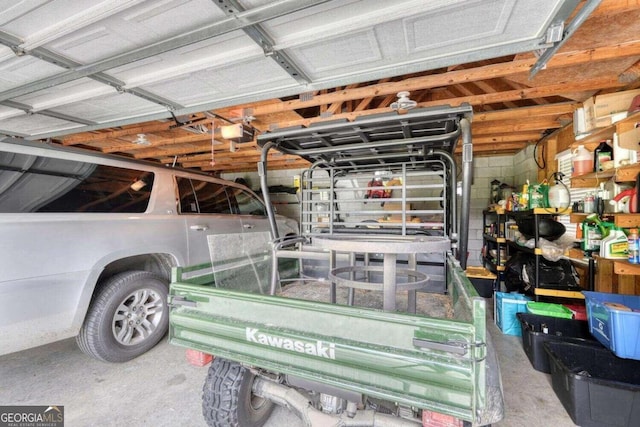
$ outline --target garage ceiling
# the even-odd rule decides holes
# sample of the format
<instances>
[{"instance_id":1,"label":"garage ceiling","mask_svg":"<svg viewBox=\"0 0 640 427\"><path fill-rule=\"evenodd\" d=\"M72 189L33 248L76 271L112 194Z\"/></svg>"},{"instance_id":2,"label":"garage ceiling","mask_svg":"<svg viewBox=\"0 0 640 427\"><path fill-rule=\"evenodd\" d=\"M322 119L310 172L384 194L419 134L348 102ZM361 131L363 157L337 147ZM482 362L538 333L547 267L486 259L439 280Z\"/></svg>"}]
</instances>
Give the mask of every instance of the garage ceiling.
<instances>
[{"instance_id":1,"label":"garage ceiling","mask_svg":"<svg viewBox=\"0 0 640 427\"><path fill-rule=\"evenodd\" d=\"M478 153L515 152L569 121L575 105L597 92L637 87L640 73L640 6L637 1L522 0L324 0L269 1L265 0L13 0L0 3L0 135L55 142L215 172L253 170L259 154L255 142L233 143L222 138L218 127L232 123L247 123L259 131L391 111L397 92L408 91L419 106L470 103L474 108L474 150ZM296 157L281 155L270 162L273 168L296 168L306 164ZM546 67L532 78L530 70L539 61L532 52L551 58Z\"/></svg>"}]
</instances>

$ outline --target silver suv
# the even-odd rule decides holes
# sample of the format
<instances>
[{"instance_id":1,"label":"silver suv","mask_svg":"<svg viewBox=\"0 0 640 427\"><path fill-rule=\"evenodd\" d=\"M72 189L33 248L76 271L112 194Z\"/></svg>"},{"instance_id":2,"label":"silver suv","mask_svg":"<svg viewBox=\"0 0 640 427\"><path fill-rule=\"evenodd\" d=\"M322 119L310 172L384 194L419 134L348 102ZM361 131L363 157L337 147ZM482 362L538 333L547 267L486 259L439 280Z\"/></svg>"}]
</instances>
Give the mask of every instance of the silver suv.
<instances>
[{"instance_id":1,"label":"silver suv","mask_svg":"<svg viewBox=\"0 0 640 427\"><path fill-rule=\"evenodd\" d=\"M123 362L138 356L153 347L164 335L168 326L166 296L172 267L210 262L208 235L268 231L269 223L264 203L252 191L241 185L189 171L49 145L5 140L0 146L0 355L75 336L82 352L104 361ZM296 221L278 217L279 233L284 236L297 233Z\"/></svg>"}]
</instances>

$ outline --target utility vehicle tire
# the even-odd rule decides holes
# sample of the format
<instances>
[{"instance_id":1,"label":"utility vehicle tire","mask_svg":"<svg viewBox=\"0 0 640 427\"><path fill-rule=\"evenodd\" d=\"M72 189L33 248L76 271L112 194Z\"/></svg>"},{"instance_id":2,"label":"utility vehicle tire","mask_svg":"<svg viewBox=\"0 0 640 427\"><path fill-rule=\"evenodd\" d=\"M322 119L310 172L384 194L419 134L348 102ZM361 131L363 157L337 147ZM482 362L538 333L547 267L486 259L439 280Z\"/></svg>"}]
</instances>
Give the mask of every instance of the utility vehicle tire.
<instances>
[{"instance_id":1,"label":"utility vehicle tire","mask_svg":"<svg viewBox=\"0 0 640 427\"><path fill-rule=\"evenodd\" d=\"M274 407L273 403L265 399L256 396L251 392L254 376L249 370L234 362L219 358L215 358L209 368L203 389L203 400L202 405L203 415L208 425L212 427L260 427L267 421Z\"/></svg>"},{"instance_id":2,"label":"utility vehicle tire","mask_svg":"<svg viewBox=\"0 0 640 427\"><path fill-rule=\"evenodd\" d=\"M84 323L76 340L81 350L88 355L105 362L124 362L141 355L156 345L167 331L169 314L167 304L168 284L166 280L152 273L145 271L129 271L114 275L101 284L90 305Z\"/></svg>"}]
</instances>

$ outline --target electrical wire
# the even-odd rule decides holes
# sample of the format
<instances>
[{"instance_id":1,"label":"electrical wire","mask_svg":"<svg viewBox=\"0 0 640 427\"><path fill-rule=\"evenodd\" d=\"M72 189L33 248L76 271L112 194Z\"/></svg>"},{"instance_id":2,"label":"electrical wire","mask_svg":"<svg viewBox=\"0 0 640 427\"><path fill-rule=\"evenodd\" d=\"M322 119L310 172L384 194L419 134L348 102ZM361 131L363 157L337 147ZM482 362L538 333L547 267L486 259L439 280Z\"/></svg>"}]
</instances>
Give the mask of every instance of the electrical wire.
<instances>
[{"instance_id":1,"label":"electrical wire","mask_svg":"<svg viewBox=\"0 0 640 427\"><path fill-rule=\"evenodd\" d=\"M539 161L538 160L538 148L541 142L543 142L546 136L537 141L534 147L534 160L538 168L542 170L546 168L546 159L545 157L546 145L542 145L541 155L542 163L541 165Z\"/></svg>"}]
</instances>

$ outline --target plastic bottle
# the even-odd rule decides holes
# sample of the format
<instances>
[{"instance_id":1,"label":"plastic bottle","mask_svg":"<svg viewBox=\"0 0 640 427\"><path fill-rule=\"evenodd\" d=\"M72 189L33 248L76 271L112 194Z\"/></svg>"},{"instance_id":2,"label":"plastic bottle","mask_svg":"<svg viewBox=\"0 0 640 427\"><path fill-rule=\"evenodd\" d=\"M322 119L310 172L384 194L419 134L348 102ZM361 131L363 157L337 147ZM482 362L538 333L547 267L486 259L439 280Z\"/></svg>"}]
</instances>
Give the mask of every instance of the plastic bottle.
<instances>
[{"instance_id":1,"label":"plastic bottle","mask_svg":"<svg viewBox=\"0 0 640 427\"><path fill-rule=\"evenodd\" d=\"M638 238L638 228L633 228L629 230L629 234L627 238L628 242L628 261L631 263L636 264L640 263L639 245Z\"/></svg>"},{"instance_id":2,"label":"plastic bottle","mask_svg":"<svg viewBox=\"0 0 640 427\"><path fill-rule=\"evenodd\" d=\"M608 242L614 238L615 236L615 232L614 234L612 229L607 236L602 238L600 241L600 249L598 250L598 254L599 254L601 258L610 258L609 253L610 255L610 249L608 246Z\"/></svg>"},{"instance_id":3,"label":"plastic bottle","mask_svg":"<svg viewBox=\"0 0 640 427\"><path fill-rule=\"evenodd\" d=\"M592 172L594 169L594 157L583 145L579 145L577 149L573 152L572 163L573 175L580 175Z\"/></svg>"},{"instance_id":4,"label":"plastic bottle","mask_svg":"<svg viewBox=\"0 0 640 427\"><path fill-rule=\"evenodd\" d=\"M570 196L568 188L563 184L561 180L562 178L557 176L562 174L558 173L554 174L555 180L555 185L550 186L548 190L547 198L548 202L548 207L557 208L565 208L569 207L570 203Z\"/></svg>"},{"instance_id":5,"label":"plastic bottle","mask_svg":"<svg viewBox=\"0 0 640 427\"><path fill-rule=\"evenodd\" d=\"M590 192L585 195L584 202L584 213L593 213L595 210L595 196Z\"/></svg>"},{"instance_id":6,"label":"plastic bottle","mask_svg":"<svg viewBox=\"0 0 640 427\"><path fill-rule=\"evenodd\" d=\"M601 240L600 251L600 256L604 258L613 259L628 259L628 241L627 237L619 227L614 226L614 227L606 238Z\"/></svg>"},{"instance_id":7,"label":"plastic bottle","mask_svg":"<svg viewBox=\"0 0 640 427\"><path fill-rule=\"evenodd\" d=\"M604 170L602 166L603 163L613 160L613 149L610 144L610 141L603 140L594 151L594 171L597 172Z\"/></svg>"},{"instance_id":8,"label":"plastic bottle","mask_svg":"<svg viewBox=\"0 0 640 427\"><path fill-rule=\"evenodd\" d=\"M529 180L527 180L527 182L522 186L522 190L520 198L520 204L521 210L527 210L530 208L529 203Z\"/></svg>"}]
</instances>

